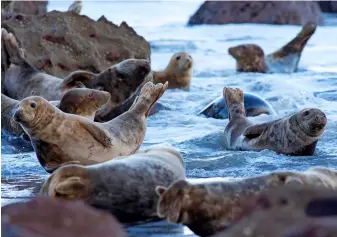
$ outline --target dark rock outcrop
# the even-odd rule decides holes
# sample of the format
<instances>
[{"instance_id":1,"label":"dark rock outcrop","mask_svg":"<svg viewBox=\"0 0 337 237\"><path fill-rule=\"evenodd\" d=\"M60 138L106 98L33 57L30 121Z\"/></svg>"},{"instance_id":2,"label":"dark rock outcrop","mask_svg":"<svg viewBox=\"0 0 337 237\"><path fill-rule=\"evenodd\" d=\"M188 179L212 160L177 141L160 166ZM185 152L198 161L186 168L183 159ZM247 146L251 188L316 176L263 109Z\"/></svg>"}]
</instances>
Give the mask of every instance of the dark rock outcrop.
<instances>
[{"instance_id":1,"label":"dark rock outcrop","mask_svg":"<svg viewBox=\"0 0 337 237\"><path fill-rule=\"evenodd\" d=\"M15 13L19 13L29 15L35 15L42 14L47 12L47 9L48 1L2 1L1 3L3 11L8 12Z\"/></svg>"},{"instance_id":2,"label":"dark rock outcrop","mask_svg":"<svg viewBox=\"0 0 337 237\"><path fill-rule=\"evenodd\" d=\"M337 13L337 1L318 1L320 7L322 11L322 12L329 13Z\"/></svg>"},{"instance_id":3,"label":"dark rock outcrop","mask_svg":"<svg viewBox=\"0 0 337 237\"><path fill-rule=\"evenodd\" d=\"M311 21L319 25L323 24L323 19L319 5L317 2L283 1L205 1L190 19L187 25L212 24L245 23L281 24L288 24L303 25L309 21Z\"/></svg>"},{"instance_id":4,"label":"dark rock outcrop","mask_svg":"<svg viewBox=\"0 0 337 237\"><path fill-rule=\"evenodd\" d=\"M2 236L11 237L61 237L77 237L81 236L92 237L125 237L127 236L120 225L114 217L109 214L95 209L79 201L67 201L46 197L39 197L27 202L25 202L10 204L1 208L2 226L1 228Z\"/></svg>"},{"instance_id":5,"label":"dark rock outcrop","mask_svg":"<svg viewBox=\"0 0 337 237\"><path fill-rule=\"evenodd\" d=\"M73 12L65 12L53 11L44 14L33 16L35 15L14 14L7 20L2 22L2 27L13 33L19 41L24 50L25 58L34 66L40 70L49 74L59 77L64 77L74 70L84 70L96 73L101 72L110 66L129 58L144 59L150 59L150 45L144 38L140 36L129 26L124 22L119 26L108 21L105 17L101 17L97 22L86 16L77 14Z\"/></svg>"}]
</instances>

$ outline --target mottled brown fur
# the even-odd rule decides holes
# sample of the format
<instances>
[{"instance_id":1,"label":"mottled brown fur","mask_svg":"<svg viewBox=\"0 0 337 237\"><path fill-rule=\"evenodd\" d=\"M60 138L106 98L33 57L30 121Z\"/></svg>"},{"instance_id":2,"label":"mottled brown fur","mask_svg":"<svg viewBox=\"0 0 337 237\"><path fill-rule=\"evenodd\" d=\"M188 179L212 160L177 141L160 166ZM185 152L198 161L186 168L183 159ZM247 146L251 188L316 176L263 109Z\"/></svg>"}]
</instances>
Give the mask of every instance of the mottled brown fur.
<instances>
[{"instance_id":1,"label":"mottled brown fur","mask_svg":"<svg viewBox=\"0 0 337 237\"><path fill-rule=\"evenodd\" d=\"M112 95L104 110L96 114L96 121L106 121L110 120L109 112L110 114L116 106L120 105L134 94L140 86L144 83L147 76L151 69L149 61L140 59L131 59L125 60L118 64L112 66L99 74L83 71L76 71L69 74L64 80L41 72L24 59L15 37L2 28L2 39L5 44L5 48L11 63L3 79L2 84L3 92L10 97L14 99L20 100L30 96L40 96L50 101L56 100L60 100L63 94L70 89L75 88L84 87L94 89L107 91Z\"/></svg>"},{"instance_id":2,"label":"mottled brown fur","mask_svg":"<svg viewBox=\"0 0 337 237\"><path fill-rule=\"evenodd\" d=\"M156 189L159 196L159 201L157 210L159 217L166 217L170 222L177 223L182 223L186 225L196 234L202 236L208 236L228 226L239 218L245 210L243 204L251 199L261 191L274 186L279 186L284 184L284 177L276 175L266 175L237 181L227 182L229 181L207 182L200 184L191 184L185 181L177 181L168 188L158 187Z\"/></svg>"},{"instance_id":3,"label":"mottled brown fur","mask_svg":"<svg viewBox=\"0 0 337 237\"><path fill-rule=\"evenodd\" d=\"M178 181L174 183L167 188L158 186L156 189L159 199L157 211L160 217L166 217L169 222L186 224L195 234L202 236L208 236L232 225L249 214L257 208L262 209L275 207L283 205L282 199L286 204L291 205L296 201L296 206L303 206L309 202L312 195L304 196L303 193L308 192L312 194L312 186L318 189L324 187L330 190L332 189L337 190L337 171L319 167L314 167L304 172L289 171L279 172L274 172L266 175L243 179L236 181L216 181L191 184L184 180ZM290 193L286 193L282 194L281 187L285 185L290 186L308 186L298 191L300 195L296 196L297 189L293 190L290 188ZM268 191L269 189L277 191ZM281 198L282 195L286 197Z\"/></svg>"},{"instance_id":4,"label":"mottled brown fur","mask_svg":"<svg viewBox=\"0 0 337 237\"><path fill-rule=\"evenodd\" d=\"M246 117L244 113L243 102L243 96L238 97L237 95L242 95L243 91L238 88L235 89L224 87L224 95L230 116L229 115L230 120L225 129L225 146L229 149L251 150L260 151L265 149L269 149L279 153L290 155L313 155L317 143L324 131L327 121L325 114L320 109L310 108L304 109L288 117L260 124L253 125Z\"/></svg>"},{"instance_id":5,"label":"mottled brown fur","mask_svg":"<svg viewBox=\"0 0 337 237\"><path fill-rule=\"evenodd\" d=\"M48 172L52 171L56 164L71 161L78 161L84 165L94 164L106 161L122 155L129 155L135 152L139 147L143 141L146 131L146 117L152 106L160 97L167 88L167 83L164 85L160 83L154 86L152 82L148 82L143 87L136 101L130 110L110 121L105 123L99 123L93 122L86 118L80 116L65 113L60 110L41 97L29 97L21 101L19 106L14 115L16 121L22 125L25 131L30 137L38 158L41 164Z\"/></svg>"},{"instance_id":6,"label":"mottled brown fur","mask_svg":"<svg viewBox=\"0 0 337 237\"><path fill-rule=\"evenodd\" d=\"M158 218L156 214L156 209L158 198L155 192L155 186L160 185L166 186L175 181L181 179L185 179L185 171L183 159L179 152L171 148L160 146L155 146L139 152L130 156L120 157L115 160L105 162L100 164L87 166L75 165L64 165L52 173L41 189L41 194L64 199L81 199L96 207L111 211L120 221L127 222L131 222L145 220L151 218Z\"/></svg>"},{"instance_id":7,"label":"mottled brown fur","mask_svg":"<svg viewBox=\"0 0 337 237\"><path fill-rule=\"evenodd\" d=\"M192 72L193 62L192 58L188 53L184 52L178 52L172 56L168 65L164 71L153 71L153 83L165 83L167 80L169 84L167 88L172 89L178 88L185 89L189 89L192 77Z\"/></svg>"},{"instance_id":8,"label":"mottled brown fur","mask_svg":"<svg viewBox=\"0 0 337 237\"><path fill-rule=\"evenodd\" d=\"M262 193L255 203L253 201L254 211L246 216L241 220L233 225L228 229L224 230L217 234L211 236L216 237L257 237L264 236L287 237L314 237L322 236L329 237L335 236L337 228L332 228L332 223L337 223L337 192L322 187L308 186L288 185L283 187L272 188ZM297 233L305 225L308 232L301 233L304 235L291 235L290 231L296 230ZM315 215L312 214L314 210Z\"/></svg>"},{"instance_id":9,"label":"mottled brown fur","mask_svg":"<svg viewBox=\"0 0 337 237\"><path fill-rule=\"evenodd\" d=\"M237 63L237 71L242 72L258 72L262 73L269 72L287 72L289 73L297 70L298 63L300 59L303 50L307 42L314 33L316 29L316 25L312 22L308 22L297 35L294 39L289 42L279 50L266 56L265 55L261 47L255 44L244 44L229 48L228 51L229 54L234 57Z\"/></svg>"}]
</instances>

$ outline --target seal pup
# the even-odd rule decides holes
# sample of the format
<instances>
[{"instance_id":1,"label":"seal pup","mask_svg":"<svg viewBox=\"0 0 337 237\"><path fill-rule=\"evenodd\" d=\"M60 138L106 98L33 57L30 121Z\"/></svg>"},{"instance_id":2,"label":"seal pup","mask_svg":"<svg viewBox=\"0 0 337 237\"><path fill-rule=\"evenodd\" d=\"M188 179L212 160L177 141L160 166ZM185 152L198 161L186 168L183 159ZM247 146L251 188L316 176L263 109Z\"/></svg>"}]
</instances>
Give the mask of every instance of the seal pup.
<instances>
[{"instance_id":1,"label":"seal pup","mask_svg":"<svg viewBox=\"0 0 337 237\"><path fill-rule=\"evenodd\" d=\"M279 187L292 185L322 188L322 185L325 189L336 190L337 179L336 178L336 171L324 168L315 167L305 172L286 171L282 172L273 172L269 174L232 181L207 181L207 179L200 183L194 184L188 182L184 180L177 181L168 187L157 186L156 191L159 196L157 211L159 217L167 218L169 222L186 224L195 234L202 236L208 236L217 232L224 228L228 227L239 220L251 210L250 204L254 201L260 199L260 195L267 190ZM293 180L299 178L306 179L306 182L293 182ZM332 175L323 177L322 173L331 172ZM312 170L323 169L315 174ZM296 201L301 202L300 195ZM267 203L261 199L261 204ZM252 206L257 206L254 202ZM275 204L277 200L275 197Z\"/></svg>"},{"instance_id":2,"label":"seal pup","mask_svg":"<svg viewBox=\"0 0 337 237\"><path fill-rule=\"evenodd\" d=\"M185 179L185 170L183 158L179 152L171 147L159 146L154 146L138 152L129 156L118 157L117 159L94 165L85 166L79 165L65 165L54 171L49 177L43 185L40 194L68 200L77 199L83 200L87 203L96 207L108 210L122 222L133 222L142 221L153 218L158 219L156 212L158 197L155 191L155 187L159 185L167 186L177 180Z\"/></svg>"},{"instance_id":3,"label":"seal pup","mask_svg":"<svg viewBox=\"0 0 337 237\"><path fill-rule=\"evenodd\" d=\"M68 11L72 11L78 14L80 14L82 9L82 1L75 1L69 6Z\"/></svg>"},{"instance_id":4,"label":"seal pup","mask_svg":"<svg viewBox=\"0 0 337 237\"><path fill-rule=\"evenodd\" d=\"M17 109L14 114L15 121L19 122L30 138L40 164L44 167L47 172L51 172L61 164L70 161L78 161L84 165L99 163L112 159L118 156L129 155L135 152L139 147L143 141L146 131L146 119L150 111L152 106L162 95L167 87L167 83L154 85L151 81L142 87L142 90L129 111L108 122L102 123L93 122L86 118L76 115L64 113L60 110L41 97L35 96L29 97L21 101Z\"/></svg>"},{"instance_id":5,"label":"seal pup","mask_svg":"<svg viewBox=\"0 0 337 237\"><path fill-rule=\"evenodd\" d=\"M258 116L262 114L271 115L276 115L276 113L270 104L265 100L259 96L255 94L251 93L244 93L244 103L245 113L247 117L251 117ZM209 117L217 119L228 119L228 113L226 104L223 96L221 96L210 103L202 110L198 114L202 114L206 116L207 117Z\"/></svg>"},{"instance_id":6,"label":"seal pup","mask_svg":"<svg viewBox=\"0 0 337 237\"><path fill-rule=\"evenodd\" d=\"M188 53L184 52L177 52L172 56L168 65L164 71L153 71L153 83L165 83L167 80L169 83L169 89L181 88L182 89L189 89L191 81L192 75L193 59Z\"/></svg>"},{"instance_id":7,"label":"seal pup","mask_svg":"<svg viewBox=\"0 0 337 237\"><path fill-rule=\"evenodd\" d=\"M253 210L249 211L241 220L235 223L229 228L211 236L216 237L251 237L266 236L289 237L330 236L335 236L337 229L332 229L330 224L337 223L337 195L336 191L320 187L310 186L289 185L282 187L272 188L264 192L255 199L250 205ZM308 231L309 224L312 227L324 226L329 228L319 232L319 235L310 235L314 233L314 227L304 235L289 235L290 231L296 229L298 231L302 226L306 226ZM334 233L334 235L323 235L326 233Z\"/></svg>"},{"instance_id":8,"label":"seal pup","mask_svg":"<svg viewBox=\"0 0 337 237\"><path fill-rule=\"evenodd\" d=\"M240 72L249 72L272 73L287 73L296 72L301 55L301 54L307 42L314 33L316 29L316 26L313 22L309 22L303 26L303 27L296 37L280 49L275 52L265 56L263 50L258 45L254 44L245 44L234 47L229 48L228 51L229 54L234 57L237 63L236 70Z\"/></svg>"},{"instance_id":9,"label":"seal pup","mask_svg":"<svg viewBox=\"0 0 337 237\"><path fill-rule=\"evenodd\" d=\"M146 82L144 81L151 70L149 61L141 59L128 59L110 67L104 71L98 74L79 70L71 73L61 81L61 79L44 73L38 70L30 64L24 58L16 40L13 34L9 33L4 29L2 29L2 38L11 63L9 68L6 72L5 77L2 82L3 93L14 99L20 100L33 95L42 97L49 101L60 100L63 94L70 89L85 87L93 89L106 91L110 93L111 98L103 110L96 114L95 120L100 121L106 121L110 120L109 113L117 106L121 104L136 93L137 89Z\"/></svg>"},{"instance_id":10,"label":"seal pup","mask_svg":"<svg viewBox=\"0 0 337 237\"><path fill-rule=\"evenodd\" d=\"M306 108L288 117L260 124L253 125L246 117L245 113L243 92L240 88L235 88L224 87L223 92L229 114L229 122L225 129L225 144L226 148L236 150L249 150L260 151L265 149L269 149L281 154L300 156L313 155L318 141L323 134L327 121L325 114L321 110L314 108Z\"/></svg>"}]
</instances>

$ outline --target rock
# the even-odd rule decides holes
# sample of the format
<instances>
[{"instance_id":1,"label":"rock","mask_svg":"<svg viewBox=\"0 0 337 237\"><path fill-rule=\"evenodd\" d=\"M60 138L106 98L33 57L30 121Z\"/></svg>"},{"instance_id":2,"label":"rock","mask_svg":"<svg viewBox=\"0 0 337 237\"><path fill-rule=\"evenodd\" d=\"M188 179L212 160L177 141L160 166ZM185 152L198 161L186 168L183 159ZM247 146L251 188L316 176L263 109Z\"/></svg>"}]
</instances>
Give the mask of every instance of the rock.
<instances>
[{"instance_id":1,"label":"rock","mask_svg":"<svg viewBox=\"0 0 337 237\"><path fill-rule=\"evenodd\" d=\"M316 2L286 1L205 1L197 11L190 19L187 25L210 24L246 23L280 24L288 24L303 25L309 21L312 21L318 25L323 24L323 19L319 5Z\"/></svg>"},{"instance_id":2,"label":"rock","mask_svg":"<svg viewBox=\"0 0 337 237\"><path fill-rule=\"evenodd\" d=\"M337 13L337 2L335 1L318 1L320 7L322 11L322 12L329 13Z\"/></svg>"},{"instance_id":3,"label":"rock","mask_svg":"<svg viewBox=\"0 0 337 237\"><path fill-rule=\"evenodd\" d=\"M79 201L67 201L44 197L38 197L28 202L25 202L10 204L1 208L2 226L1 228L2 236L11 237L66 237L77 237L79 236L94 237L98 236L103 237L127 237L121 226L114 217L109 214L102 211L99 211Z\"/></svg>"},{"instance_id":4,"label":"rock","mask_svg":"<svg viewBox=\"0 0 337 237\"><path fill-rule=\"evenodd\" d=\"M85 16L79 15L73 12L65 12L54 11L35 16L31 15L15 14L7 20L2 22L2 27L13 33L20 42L25 54L26 60L43 72L59 77L64 77L74 70L85 70L98 73L104 70L110 66L129 58L144 59L150 59L150 45L144 38L140 36L129 26L124 22L119 26L115 25L107 20L103 15L97 22Z\"/></svg>"},{"instance_id":5,"label":"rock","mask_svg":"<svg viewBox=\"0 0 337 237\"><path fill-rule=\"evenodd\" d=\"M48 1L3 1L1 2L2 8L5 12L15 13L19 13L27 15L35 15L42 14L47 12L47 9Z\"/></svg>"}]
</instances>

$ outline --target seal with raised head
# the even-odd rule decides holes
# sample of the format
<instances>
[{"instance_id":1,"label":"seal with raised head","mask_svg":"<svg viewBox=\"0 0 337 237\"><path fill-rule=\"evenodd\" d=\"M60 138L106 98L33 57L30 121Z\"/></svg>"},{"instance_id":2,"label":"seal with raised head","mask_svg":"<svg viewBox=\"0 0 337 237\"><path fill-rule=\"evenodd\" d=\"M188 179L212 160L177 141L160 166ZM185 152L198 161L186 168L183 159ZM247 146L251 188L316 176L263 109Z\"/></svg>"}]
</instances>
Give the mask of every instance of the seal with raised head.
<instances>
[{"instance_id":1,"label":"seal with raised head","mask_svg":"<svg viewBox=\"0 0 337 237\"><path fill-rule=\"evenodd\" d=\"M93 89L108 91L112 95L109 103L105 106L104 110L97 113L95 117L97 121L106 121L110 120L109 112L111 113L115 107L121 104L137 92L138 87L143 85L151 69L149 61L141 59L128 59L110 67L104 71L98 74L84 71L75 71L69 74L64 80L44 73L38 70L26 61L23 56L22 51L18 48L18 43L13 34L9 33L4 29L2 29L2 39L5 45L5 49L11 63L2 82L3 93L14 99L20 100L30 96L40 96L50 101L59 100L65 92L72 88L85 87Z\"/></svg>"},{"instance_id":2,"label":"seal with raised head","mask_svg":"<svg viewBox=\"0 0 337 237\"><path fill-rule=\"evenodd\" d=\"M258 116L262 114L271 115L276 115L276 113L270 104L265 100L259 96L255 94L251 93L244 93L244 103L245 113L247 117L251 117ZM227 108L226 103L223 96L222 96L209 103L200 113L199 111L199 115L202 114L206 116L207 117L209 117L217 119L228 119L228 112Z\"/></svg>"},{"instance_id":3,"label":"seal with raised head","mask_svg":"<svg viewBox=\"0 0 337 237\"><path fill-rule=\"evenodd\" d=\"M84 165L94 164L110 160L118 156L129 155L135 152L139 147L143 141L146 131L146 120L149 112L152 106L162 95L167 87L167 83L154 85L151 81L142 86L142 90L129 111L108 122L102 123L93 122L86 118L76 115L64 113L43 98L35 96L29 97L21 101L14 115L15 120L21 124L26 133L30 136L32 144L37 155L38 160L47 172L51 172L61 164L70 161L77 161Z\"/></svg>"},{"instance_id":4,"label":"seal with raised head","mask_svg":"<svg viewBox=\"0 0 337 237\"><path fill-rule=\"evenodd\" d=\"M324 131L327 121L325 114L321 110L314 108L306 108L288 117L260 124L253 125L253 123L248 120L245 114L243 90L235 88L224 87L223 93L229 113L229 122L225 129L225 144L226 148L236 150L249 150L260 151L265 149L269 149L282 154L299 156L312 155L314 154L317 143Z\"/></svg>"},{"instance_id":5,"label":"seal with raised head","mask_svg":"<svg viewBox=\"0 0 337 237\"><path fill-rule=\"evenodd\" d=\"M192 75L193 59L188 53L184 52L177 52L172 56L168 65L164 71L153 71L153 83L165 83L167 80L169 84L168 88L171 89L179 88L184 89L189 89L191 81Z\"/></svg>"},{"instance_id":6,"label":"seal with raised head","mask_svg":"<svg viewBox=\"0 0 337 237\"><path fill-rule=\"evenodd\" d=\"M234 57L237 63L236 70L240 72L250 72L273 73L287 73L296 72L301 55L301 54L307 42L314 33L316 29L316 25L312 22L309 22L303 26L303 27L296 37L280 49L275 52L265 56L263 51L259 45L253 44L245 44L232 47L228 49L229 54Z\"/></svg>"},{"instance_id":7,"label":"seal with raised head","mask_svg":"<svg viewBox=\"0 0 337 237\"><path fill-rule=\"evenodd\" d=\"M272 188L279 187L286 185L295 185L294 179L306 177L307 182L296 182L297 185L312 187L318 187L323 186L328 189L337 191L336 186L331 185L332 182L337 183L336 177L330 176L323 176L319 179L308 181L311 172L311 178L313 177L311 169L303 173L293 171L275 172L265 175L231 181L207 181L207 179L199 183L193 184L184 180L177 181L168 187L157 186L156 189L159 199L157 211L159 217L165 217L169 222L186 224L195 234L202 236L208 236L217 232L231 225L247 214L250 210L248 204L257 198L263 192ZM337 173L334 170L327 169L322 172L328 172ZM320 170L325 168L316 168ZM312 170L316 170L315 166Z\"/></svg>"},{"instance_id":8,"label":"seal with raised head","mask_svg":"<svg viewBox=\"0 0 337 237\"><path fill-rule=\"evenodd\" d=\"M156 213L158 198L155 191L155 187L159 185L167 186L178 180L185 179L185 170L183 158L179 152L173 148L161 146L154 146L138 152L130 156L120 157L117 159L94 165L85 166L79 165L65 165L54 171L49 177L43 185L41 189L41 194L63 199L80 199L96 207L108 210L122 222L135 222L155 218L159 219Z\"/></svg>"}]
</instances>

